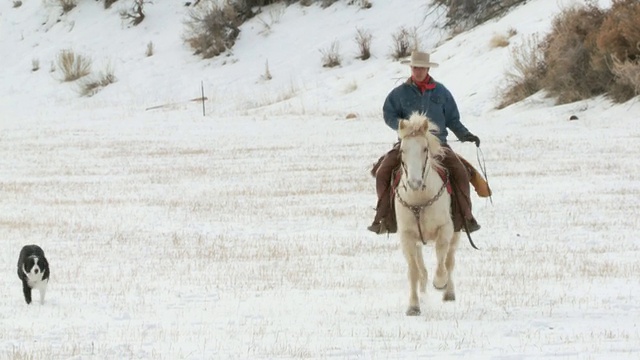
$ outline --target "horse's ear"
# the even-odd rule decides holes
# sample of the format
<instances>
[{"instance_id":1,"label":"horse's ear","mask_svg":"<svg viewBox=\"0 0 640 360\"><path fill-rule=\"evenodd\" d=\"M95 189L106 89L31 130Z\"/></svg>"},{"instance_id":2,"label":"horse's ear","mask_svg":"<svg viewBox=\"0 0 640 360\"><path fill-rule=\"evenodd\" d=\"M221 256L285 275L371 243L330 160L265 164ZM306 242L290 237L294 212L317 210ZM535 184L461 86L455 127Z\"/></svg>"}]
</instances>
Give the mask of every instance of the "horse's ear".
<instances>
[{"instance_id":1,"label":"horse's ear","mask_svg":"<svg viewBox=\"0 0 640 360\"><path fill-rule=\"evenodd\" d=\"M420 127L420 132L426 134L427 134L429 127L429 123L426 118L424 120Z\"/></svg>"},{"instance_id":2,"label":"horse's ear","mask_svg":"<svg viewBox=\"0 0 640 360\"><path fill-rule=\"evenodd\" d=\"M406 128L408 121L401 119L400 118L398 125L398 130L404 130Z\"/></svg>"}]
</instances>

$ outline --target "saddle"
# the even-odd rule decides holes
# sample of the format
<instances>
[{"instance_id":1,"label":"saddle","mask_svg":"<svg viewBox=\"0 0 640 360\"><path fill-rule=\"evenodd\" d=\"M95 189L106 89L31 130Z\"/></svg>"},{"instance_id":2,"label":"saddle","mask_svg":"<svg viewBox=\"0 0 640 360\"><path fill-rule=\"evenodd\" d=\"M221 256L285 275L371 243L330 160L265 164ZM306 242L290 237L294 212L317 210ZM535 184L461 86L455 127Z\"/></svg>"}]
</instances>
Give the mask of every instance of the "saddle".
<instances>
[{"instance_id":1,"label":"saddle","mask_svg":"<svg viewBox=\"0 0 640 360\"><path fill-rule=\"evenodd\" d=\"M395 204L394 197L402 175L401 167L397 166L392 172L391 181L391 191L389 191L389 197L390 211L387 217L385 225L390 233L396 232L397 226L397 222L395 214ZM487 182L477 170L465 159L461 156L457 154L458 157L468 171L470 183L479 197L488 197L493 194ZM451 213L454 226L454 231L461 231L464 225L465 220L461 212L458 207L457 201L451 201ZM455 196L451 183L447 178L447 172L443 169L438 169L438 173L447 184L447 191L450 195ZM384 157L383 155L370 171L374 178L378 168Z\"/></svg>"},{"instance_id":2,"label":"saddle","mask_svg":"<svg viewBox=\"0 0 640 360\"><path fill-rule=\"evenodd\" d=\"M464 158L458 154L457 156L464 165L467 170L469 174L470 183L473 187L477 195L484 198L492 195L492 192L487 182L482 176L475 168L475 167ZM394 170L392 178L393 180L392 186L394 190L400 179L399 173L398 171L399 167ZM384 158L384 154L376 163L371 170L371 175L375 178L378 167ZM443 175L441 173L441 178ZM443 181L445 179L443 176ZM448 192L451 194L451 191Z\"/></svg>"}]
</instances>

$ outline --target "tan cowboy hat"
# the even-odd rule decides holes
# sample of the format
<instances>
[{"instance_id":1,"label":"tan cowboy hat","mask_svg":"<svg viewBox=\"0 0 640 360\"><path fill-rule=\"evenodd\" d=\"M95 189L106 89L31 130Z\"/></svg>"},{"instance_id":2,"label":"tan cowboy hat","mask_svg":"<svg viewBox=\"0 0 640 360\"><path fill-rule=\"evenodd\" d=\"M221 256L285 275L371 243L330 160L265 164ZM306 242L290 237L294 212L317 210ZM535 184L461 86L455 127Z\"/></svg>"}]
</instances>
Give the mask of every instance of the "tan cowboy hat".
<instances>
[{"instance_id":1,"label":"tan cowboy hat","mask_svg":"<svg viewBox=\"0 0 640 360\"><path fill-rule=\"evenodd\" d=\"M404 64L408 64L413 67L435 68L440 65L437 63L430 62L430 54L428 53L416 51L412 51L411 55L410 60L404 60L400 63Z\"/></svg>"}]
</instances>

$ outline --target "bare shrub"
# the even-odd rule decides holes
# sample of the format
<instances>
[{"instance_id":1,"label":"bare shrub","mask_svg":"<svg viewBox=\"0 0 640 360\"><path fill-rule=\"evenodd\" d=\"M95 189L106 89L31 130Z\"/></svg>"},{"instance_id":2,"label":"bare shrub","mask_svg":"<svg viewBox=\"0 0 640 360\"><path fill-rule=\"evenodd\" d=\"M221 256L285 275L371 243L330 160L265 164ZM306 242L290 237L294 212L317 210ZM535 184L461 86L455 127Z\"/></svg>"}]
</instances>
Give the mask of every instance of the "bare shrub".
<instances>
[{"instance_id":1,"label":"bare shrub","mask_svg":"<svg viewBox=\"0 0 640 360\"><path fill-rule=\"evenodd\" d=\"M322 66L332 68L330 67L335 67L341 65L341 57L339 53L339 43L335 40L329 47L324 49L320 49L322 56Z\"/></svg>"},{"instance_id":2,"label":"bare shrub","mask_svg":"<svg viewBox=\"0 0 640 360\"><path fill-rule=\"evenodd\" d=\"M322 0L321 3L321 7L324 8L330 7L333 4L339 0Z\"/></svg>"},{"instance_id":3,"label":"bare shrub","mask_svg":"<svg viewBox=\"0 0 640 360\"><path fill-rule=\"evenodd\" d=\"M58 0L59 5L61 6L62 10L63 13L67 13L77 6L77 0Z\"/></svg>"},{"instance_id":4,"label":"bare shrub","mask_svg":"<svg viewBox=\"0 0 640 360\"><path fill-rule=\"evenodd\" d=\"M154 53L154 46L153 42L150 41L147 45L146 48L145 55L148 57L152 56Z\"/></svg>"},{"instance_id":5,"label":"bare shrub","mask_svg":"<svg viewBox=\"0 0 640 360\"><path fill-rule=\"evenodd\" d=\"M606 14L594 5L564 9L553 21L551 33L545 39L546 46L544 52L545 60L548 70L543 81L543 87L561 104L589 98L605 93L609 84L614 79L612 74L607 68L593 65L592 59L602 57L596 46L596 36Z\"/></svg>"},{"instance_id":6,"label":"bare shrub","mask_svg":"<svg viewBox=\"0 0 640 360\"><path fill-rule=\"evenodd\" d=\"M57 66L62 73L62 81L67 82L76 80L89 74L91 69L92 61L87 57L77 54L73 50L67 49L69 50L63 50L58 54L57 61Z\"/></svg>"},{"instance_id":7,"label":"bare shrub","mask_svg":"<svg viewBox=\"0 0 640 360\"><path fill-rule=\"evenodd\" d=\"M207 2L202 8L196 9L192 9L189 13L189 18L185 24L187 29L185 39L191 48L195 50L194 54L200 55L204 58L211 58L217 56L227 50L232 48L240 32L239 27L245 19L254 15L250 9L238 7L227 2L223 7L214 2Z\"/></svg>"},{"instance_id":8,"label":"bare shrub","mask_svg":"<svg viewBox=\"0 0 640 360\"><path fill-rule=\"evenodd\" d=\"M120 11L120 15L123 20L127 20L134 26L139 25L145 18L144 8L145 4L150 3L150 1L146 0L133 0L132 7L128 10L124 9Z\"/></svg>"},{"instance_id":9,"label":"bare shrub","mask_svg":"<svg viewBox=\"0 0 640 360\"><path fill-rule=\"evenodd\" d=\"M356 57L362 60L366 60L370 58L371 55L370 50L372 38L372 34L368 30L364 30L357 27L356 32L355 42L357 43L359 51L359 55Z\"/></svg>"},{"instance_id":10,"label":"bare shrub","mask_svg":"<svg viewBox=\"0 0 640 360\"><path fill-rule=\"evenodd\" d=\"M497 108L501 109L512 104L520 101L536 93L542 89L542 81L545 75L546 71L543 54L541 50L541 43L537 37L534 36L527 39L519 46L511 50L511 57L513 69L506 74L507 83L501 93L500 98L500 102Z\"/></svg>"},{"instance_id":11,"label":"bare shrub","mask_svg":"<svg viewBox=\"0 0 640 360\"><path fill-rule=\"evenodd\" d=\"M613 5L607 13L597 37L597 46L603 53L607 53L621 61L629 60L634 61L640 58L640 47L636 44L640 44L640 2L637 0L614 0Z\"/></svg>"},{"instance_id":12,"label":"bare shrub","mask_svg":"<svg viewBox=\"0 0 640 360\"><path fill-rule=\"evenodd\" d=\"M447 27L459 27L466 29L473 27L494 18L504 15L508 10L517 5L525 3L528 0L433 0L432 4L443 7L447 7Z\"/></svg>"},{"instance_id":13,"label":"bare shrub","mask_svg":"<svg viewBox=\"0 0 640 360\"><path fill-rule=\"evenodd\" d=\"M269 10L268 15L268 20L263 19L261 16L256 19L263 25L264 29L260 33L266 36L271 33L272 29L272 25L279 23L285 11L285 7L277 7Z\"/></svg>"},{"instance_id":14,"label":"bare shrub","mask_svg":"<svg viewBox=\"0 0 640 360\"><path fill-rule=\"evenodd\" d=\"M414 28L410 30L404 27L400 27L396 33L392 34L393 42L392 47L393 45L392 53L391 55L394 60L398 60L406 57L410 55L411 51L418 49L418 43L417 30L418 29Z\"/></svg>"},{"instance_id":15,"label":"bare shrub","mask_svg":"<svg viewBox=\"0 0 640 360\"><path fill-rule=\"evenodd\" d=\"M118 0L104 0L104 8L106 9L110 8L112 4L116 2Z\"/></svg>"},{"instance_id":16,"label":"bare shrub","mask_svg":"<svg viewBox=\"0 0 640 360\"><path fill-rule=\"evenodd\" d=\"M599 71L606 71L610 70L614 77L614 82L609 85L608 94L611 99L616 102L624 102L639 94L635 85L637 80L634 76L636 67L640 59L640 10L640 3L636 0L615 0L607 13L596 38L597 50L592 61L592 66Z\"/></svg>"},{"instance_id":17,"label":"bare shrub","mask_svg":"<svg viewBox=\"0 0 640 360\"><path fill-rule=\"evenodd\" d=\"M34 58L33 60L32 58L32 66L31 68L32 72L38 71L40 68L40 63L38 59Z\"/></svg>"},{"instance_id":18,"label":"bare shrub","mask_svg":"<svg viewBox=\"0 0 640 360\"><path fill-rule=\"evenodd\" d=\"M79 86L79 92L81 96L90 97L94 95L107 86L117 81L111 66L107 66L106 70L100 74L96 77L92 78L86 78L82 80Z\"/></svg>"},{"instance_id":19,"label":"bare shrub","mask_svg":"<svg viewBox=\"0 0 640 360\"><path fill-rule=\"evenodd\" d=\"M17 8L21 6L22 5L22 1L18 0L14 1L13 2L13 8Z\"/></svg>"},{"instance_id":20,"label":"bare shrub","mask_svg":"<svg viewBox=\"0 0 640 360\"><path fill-rule=\"evenodd\" d=\"M613 100L619 102L624 102L632 98L632 97L640 95L640 60L632 61L622 61L614 57L613 62L612 71L615 77L618 86L610 90L610 95Z\"/></svg>"},{"instance_id":21,"label":"bare shrub","mask_svg":"<svg viewBox=\"0 0 640 360\"><path fill-rule=\"evenodd\" d=\"M368 9L372 7L372 3L368 0L360 0L359 3L360 8L364 9Z\"/></svg>"}]
</instances>

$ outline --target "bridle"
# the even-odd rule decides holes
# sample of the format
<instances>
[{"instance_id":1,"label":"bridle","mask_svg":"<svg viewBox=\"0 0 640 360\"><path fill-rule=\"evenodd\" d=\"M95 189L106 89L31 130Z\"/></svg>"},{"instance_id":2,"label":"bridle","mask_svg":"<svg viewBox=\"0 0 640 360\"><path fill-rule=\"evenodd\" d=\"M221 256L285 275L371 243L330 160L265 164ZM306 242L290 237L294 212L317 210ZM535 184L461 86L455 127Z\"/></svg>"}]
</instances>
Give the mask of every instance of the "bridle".
<instances>
[{"instance_id":1,"label":"bridle","mask_svg":"<svg viewBox=\"0 0 640 360\"><path fill-rule=\"evenodd\" d=\"M438 191L433 197L423 204L419 205L413 205L409 204L401 197L399 192L396 190L396 196L401 204L413 214L417 224L420 239L424 245L426 243L422 231L420 221L420 216L422 211L435 203L443 194L449 182L448 170L444 169L446 175L442 185ZM428 164L429 156L429 150L427 146L427 151L423 165L422 173L423 186L419 189L423 192L426 188L426 179L431 168ZM403 171L402 184L403 188L407 191L406 178L408 178L408 173L405 162L401 159L401 166Z\"/></svg>"}]
</instances>

